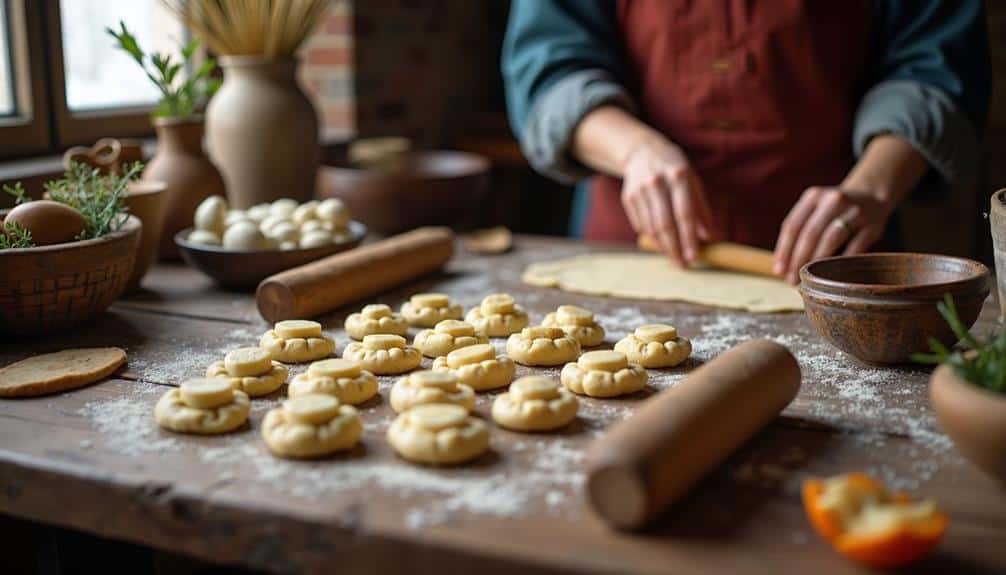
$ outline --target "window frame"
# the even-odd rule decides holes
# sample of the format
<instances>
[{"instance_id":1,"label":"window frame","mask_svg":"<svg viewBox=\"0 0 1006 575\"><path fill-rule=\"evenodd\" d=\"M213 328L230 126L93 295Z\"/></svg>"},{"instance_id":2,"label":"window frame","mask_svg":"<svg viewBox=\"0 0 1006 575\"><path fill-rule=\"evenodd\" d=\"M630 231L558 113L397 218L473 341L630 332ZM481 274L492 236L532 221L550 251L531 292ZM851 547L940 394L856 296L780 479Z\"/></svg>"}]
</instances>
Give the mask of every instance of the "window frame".
<instances>
[{"instance_id":1,"label":"window frame","mask_svg":"<svg viewBox=\"0 0 1006 575\"><path fill-rule=\"evenodd\" d=\"M45 50L42 31L43 25L40 3L29 0L1 0L5 5L8 24L11 72L11 78L14 84L14 115L0 118L0 157L10 157L47 151L52 148L48 95L44 68Z\"/></svg>"}]
</instances>

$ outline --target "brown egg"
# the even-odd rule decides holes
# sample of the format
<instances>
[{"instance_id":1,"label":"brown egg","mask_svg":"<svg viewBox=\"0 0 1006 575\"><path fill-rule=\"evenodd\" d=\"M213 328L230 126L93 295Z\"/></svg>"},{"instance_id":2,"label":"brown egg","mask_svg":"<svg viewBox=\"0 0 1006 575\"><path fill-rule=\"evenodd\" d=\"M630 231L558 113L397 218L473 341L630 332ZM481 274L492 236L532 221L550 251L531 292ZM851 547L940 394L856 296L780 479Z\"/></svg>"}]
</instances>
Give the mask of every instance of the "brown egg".
<instances>
[{"instance_id":1,"label":"brown egg","mask_svg":"<svg viewBox=\"0 0 1006 575\"><path fill-rule=\"evenodd\" d=\"M15 222L31 232L34 244L40 246L70 242L74 240L84 229L86 224L84 217L75 209L67 205L49 200L40 200L26 203L17 206L10 211L4 221L5 225Z\"/></svg>"}]
</instances>

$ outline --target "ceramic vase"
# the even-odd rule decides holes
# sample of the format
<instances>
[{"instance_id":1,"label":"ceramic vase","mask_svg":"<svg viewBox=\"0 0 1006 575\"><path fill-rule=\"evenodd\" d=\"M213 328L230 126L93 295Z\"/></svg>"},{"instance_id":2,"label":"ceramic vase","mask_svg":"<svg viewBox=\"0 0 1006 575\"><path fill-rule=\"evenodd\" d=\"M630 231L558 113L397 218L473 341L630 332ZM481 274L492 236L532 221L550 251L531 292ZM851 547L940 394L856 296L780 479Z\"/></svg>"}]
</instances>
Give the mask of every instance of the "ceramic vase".
<instances>
[{"instance_id":1,"label":"ceramic vase","mask_svg":"<svg viewBox=\"0 0 1006 575\"><path fill-rule=\"evenodd\" d=\"M930 399L942 429L953 441L957 449L973 464L1001 482L1006 483L1006 396L977 386L961 378L951 366L943 364L936 369L930 379Z\"/></svg>"}]
</instances>

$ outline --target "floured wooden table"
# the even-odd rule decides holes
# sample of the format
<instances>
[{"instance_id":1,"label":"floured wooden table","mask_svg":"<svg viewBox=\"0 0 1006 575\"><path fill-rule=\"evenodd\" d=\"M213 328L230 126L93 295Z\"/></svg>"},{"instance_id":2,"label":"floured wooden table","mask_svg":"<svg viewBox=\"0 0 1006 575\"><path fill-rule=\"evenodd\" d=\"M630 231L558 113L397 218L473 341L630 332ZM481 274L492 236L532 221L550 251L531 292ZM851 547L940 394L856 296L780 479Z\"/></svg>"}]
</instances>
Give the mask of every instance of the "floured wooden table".
<instances>
[{"instance_id":1,"label":"floured wooden table","mask_svg":"<svg viewBox=\"0 0 1006 575\"><path fill-rule=\"evenodd\" d=\"M801 478L864 469L895 487L938 499L951 518L951 528L937 551L912 572L953 573L1006 572L1006 489L968 465L939 430L927 400L926 369L881 369L856 363L814 334L802 314L756 315L681 304L653 303L573 295L522 285L519 274L527 263L587 252L589 247L558 239L519 238L514 252L493 258L458 255L445 272L321 318L342 349L348 341L342 329L344 316L364 303L385 302L397 308L412 292L444 291L469 308L491 291L508 291L530 310L534 322L561 303L575 303L596 311L611 344L641 323L671 322L695 344L693 358L677 369L650 372L650 391L622 400L581 399L580 419L561 434L518 434L492 426L492 452L468 466L454 469L422 468L397 459L383 437L393 415L386 398L394 378L381 377L381 397L361 406L366 429L362 446L347 455L316 462L287 462L268 455L258 432L262 416L280 402L280 394L253 402L251 428L227 436L198 438L160 431L152 417L153 404L167 388L201 372L231 348L255 344L267 325L258 317L252 296L218 291L199 273L180 266L156 266L144 282L151 290L118 303L101 321L64 336L6 343L0 363L64 347L117 345L129 352L129 368L112 380L61 395L0 403L0 512L219 562L285 572L467 571L494 572L553 572L854 573L862 570L836 554L810 530L799 501ZM688 371L743 340L765 336L789 346L798 356L805 377L800 395L782 416L644 534L613 533L594 516L583 496L582 458L587 445L610 424L629 416L645 396L675 385ZM998 315L990 299L975 330L991 330ZM493 394L479 396L478 411L487 417Z\"/></svg>"}]
</instances>

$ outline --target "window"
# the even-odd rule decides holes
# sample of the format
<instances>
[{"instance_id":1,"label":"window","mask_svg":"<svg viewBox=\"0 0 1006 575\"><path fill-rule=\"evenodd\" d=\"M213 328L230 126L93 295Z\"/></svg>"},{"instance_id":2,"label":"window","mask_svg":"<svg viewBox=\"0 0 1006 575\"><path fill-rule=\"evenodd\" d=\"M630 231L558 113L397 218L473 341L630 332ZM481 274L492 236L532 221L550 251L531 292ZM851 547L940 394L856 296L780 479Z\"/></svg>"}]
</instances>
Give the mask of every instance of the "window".
<instances>
[{"instance_id":1,"label":"window","mask_svg":"<svg viewBox=\"0 0 1006 575\"><path fill-rule=\"evenodd\" d=\"M15 112L14 89L13 78L11 72L11 53L9 41L9 22L5 3L0 2L0 116L12 116Z\"/></svg>"}]
</instances>

